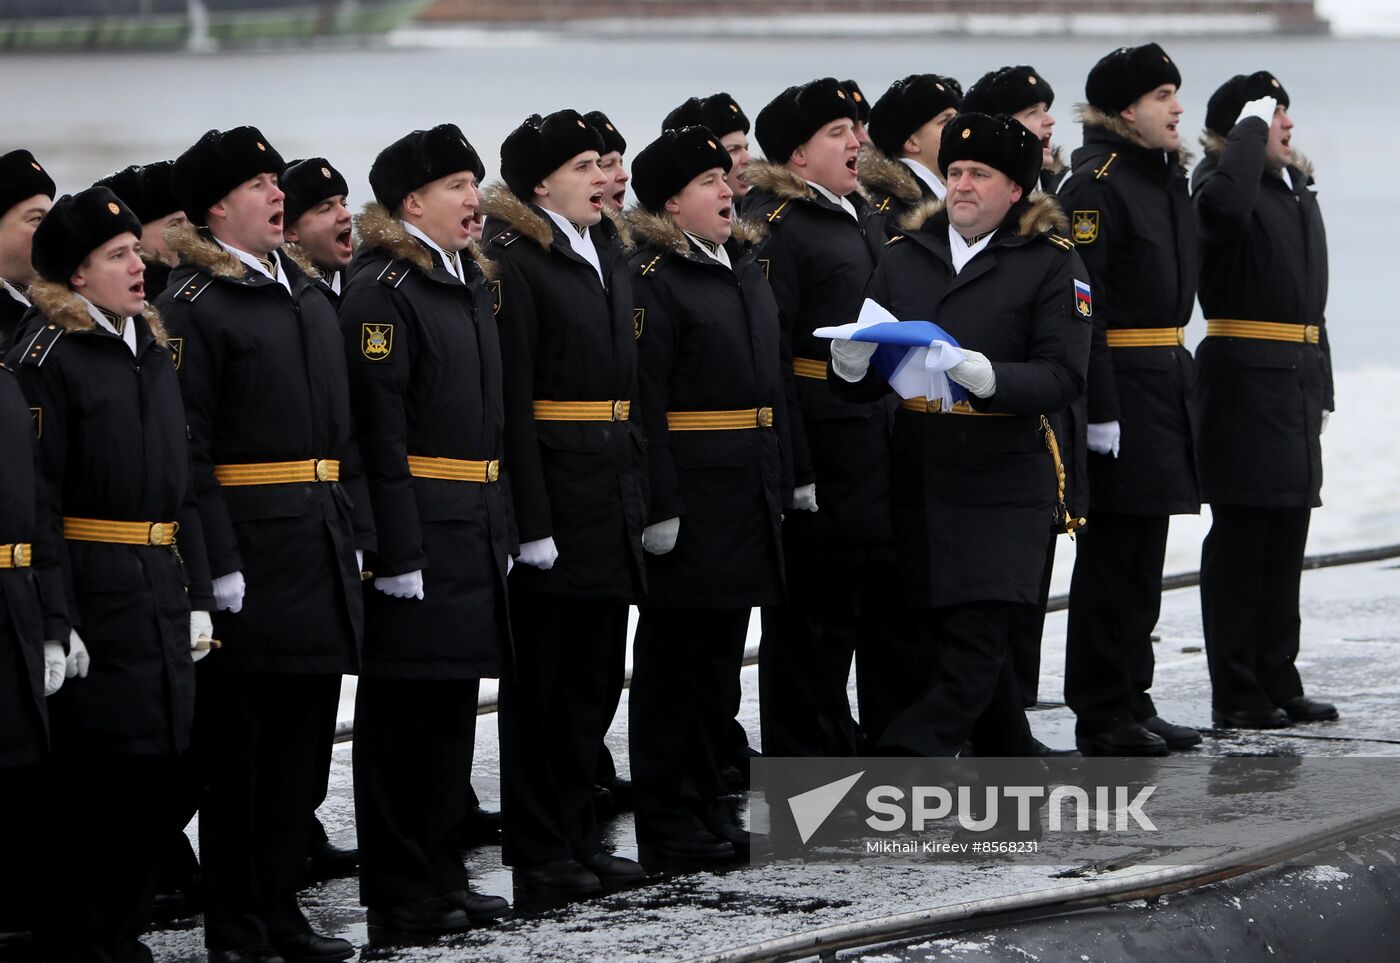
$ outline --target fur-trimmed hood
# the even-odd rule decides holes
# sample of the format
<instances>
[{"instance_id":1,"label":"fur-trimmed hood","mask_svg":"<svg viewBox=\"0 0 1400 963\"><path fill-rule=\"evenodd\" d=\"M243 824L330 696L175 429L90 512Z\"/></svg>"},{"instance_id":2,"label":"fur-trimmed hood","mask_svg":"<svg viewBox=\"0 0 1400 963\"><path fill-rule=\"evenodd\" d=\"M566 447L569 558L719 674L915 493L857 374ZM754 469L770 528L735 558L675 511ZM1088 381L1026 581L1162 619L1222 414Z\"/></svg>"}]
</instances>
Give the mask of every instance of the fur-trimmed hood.
<instances>
[{"instance_id":1,"label":"fur-trimmed hood","mask_svg":"<svg viewBox=\"0 0 1400 963\"><path fill-rule=\"evenodd\" d=\"M246 275L246 266L238 257L226 250L192 223L186 223L169 229L166 233L166 241L180 257L182 262L203 270L216 277L233 280L242 280Z\"/></svg>"},{"instance_id":2,"label":"fur-trimmed hood","mask_svg":"<svg viewBox=\"0 0 1400 963\"><path fill-rule=\"evenodd\" d=\"M1068 220L1056 199L1037 191L1032 194L1018 218L1015 235L1028 237L1050 232L1063 234L1068 228ZM942 200L928 199L901 218L898 225L902 231L913 232L921 230L931 218L944 210L945 204Z\"/></svg>"},{"instance_id":3,"label":"fur-trimmed hood","mask_svg":"<svg viewBox=\"0 0 1400 963\"><path fill-rule=\"evenodd\" d=\"M432 254L403 227L402 223L378 202L369 202L355 218L355 230L359 245L366 250L380 251L394 259L407 260L424 273L431 273L434 265ZM472 259L488 281L497 278L496 266L486 257L473 239L462 252Z\"/></svg>"},{"instance_id":4,"label":"fur-trimmed hood","mask_svg":"<svg viewBox=\"0 0 1400 963\"><path fill-rule=\"evenodd\" d=\"M308 251L298 243L288 242L283 244L280 250L282 255L288 258L300 268L305 275L314 280L322 279L323 275L312 259Z\"/></svg>"},{"instance_id":5,"label":"fur-trimmed hood","mask_svg":"<svg viewBox=\"0 0 1400 963\"><path fill-rule=\"evenodd\" d=\"M95 330L97 325L89 313L84 299L65 285L41 280L31 285L28 295L31 301L43 314L46 319L69 332ZM149 304L143 310L142 315L156 341L163 346L168 346L168 336L157 310Z\"/></svg>"},{"instance_id":6,"label":"fur-trimmed hood","mask_svg":"<svg viewBox=\"0 0 1400 963\"><path fill-rule=\"evenodd\" d=\"M691 254L691 244L685 233L670 217L653 213L635 205L627 211L623 217L632 240L680 255ZM731 238L742 247L756 244L766 236L766 231L757 223L737 217L733 222Z\"/></svg>"},{"instance_id":7,"label":"fur-trimmed hood","mask_svg":"<svg viewBox=\"0 0 1400 963\"><path fill-rule=\"evenodd\" d=\"M904 163L888 157L884 153L870 145L864 145L858 156L857 172L861 187L867 191L891 196L907 204L916 204L923 199L922 189L915 175Z\"/></svg>"},{"instance_id":8,"label":"fur-trimmed hood","mask_svg":"<svg viewBox=\"0 0 1400 963\"><path fill-rule=\"evenodd\" d=\"M1110 114L1089 104L1081 103L1073 107L1074 118L1086 128L1096 128L1104 130L1146 150L1152 150L1140 137L1121 117ZM1194 158L1194 154L1183 142L1176 151L1179 163L1183 168L1189 167Z\"/></svg>"},{"instance_id":9,"label":"fur-trimmed hood","mask_svg":"<svg viewBox=\"0 0 1400 963\"><path fill-rule=\"evenodd\" d=\"M487 217L498 218L547 251L552 247L554 235L553 226L546 217L542 216L521 200L502 182L496 182L485 188L481 196L481 209Z\"/></svg>"},{"instance_id":10,"label":"fur-trimmed hood","mask_svg":"<svg viewBox=\"0 0 1400 963\"><path fill-rule=\"evenodd\" d=\"M1200 140L1204 153L1210 156L1219 157L1224 151L1227 145L1227 137L1209 129L1203 130ZM1297 170L1310 180L1315 178L1315 170L1311 160L1299 152L1294 151L1292 163L1289 165Z\"/></svg>"},{"instance_id":11,"label":"fur-trimmed hood","mask_svg":"<svg viewBox=\"0 0 1400 963\"><path fill-rule=\"evenodd\" d=\"M767 191L782 199L815 199L817 194L808 183L785 166L766 161L755 161L744 171L744 179L752 189Z\"/></svg>"}]
</instances>

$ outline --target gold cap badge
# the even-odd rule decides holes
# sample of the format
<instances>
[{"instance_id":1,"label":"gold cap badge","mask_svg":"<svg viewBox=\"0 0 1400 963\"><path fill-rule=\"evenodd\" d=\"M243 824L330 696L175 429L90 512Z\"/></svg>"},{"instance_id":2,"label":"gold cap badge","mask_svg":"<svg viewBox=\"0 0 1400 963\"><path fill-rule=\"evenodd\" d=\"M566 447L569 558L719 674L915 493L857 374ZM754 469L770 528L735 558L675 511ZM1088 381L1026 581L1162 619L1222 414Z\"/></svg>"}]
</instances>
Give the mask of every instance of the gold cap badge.
<instances>
[{"instance_id":1,"label":"gold cap badge","mask_svg":"<svg viewBox=\"0 0 1400 963\"><path fill-rule=\"evenodd\" d=\"M109 202L107 206L109 211L114 215L119 215L120 209L118 205L114 202Z\"/></svg>"},{"instance_id":2,"label":"gold cap badge","mask_svg":"<svg viewBox=\"0 0 1400 963\"><path fill-rule=\"evenodd\" d=\"M329 179L332 177L331 171L326 167L322 167L321 172L324 178Z\"/></svg>"},{"instance_id":3,"label":"gold cap badge","mask_svg":"<svg viewBox=\"0 0 1400 963\"><path fill-rule=\"evenodd\" d=\"M964 128L961 134L962 139L969 139L972 135L970 128Z\"/></svg>"},{"instance_id":4,"label":"gold cap badge","mask_svg":"<svg viewBox=\"0 0 1400 963\"><path fill-rule=\"evenodd\" d=\"M266 151L266 145L262 142L257 142L256 145L259 151Z\"/></svg>"}]
</instances>

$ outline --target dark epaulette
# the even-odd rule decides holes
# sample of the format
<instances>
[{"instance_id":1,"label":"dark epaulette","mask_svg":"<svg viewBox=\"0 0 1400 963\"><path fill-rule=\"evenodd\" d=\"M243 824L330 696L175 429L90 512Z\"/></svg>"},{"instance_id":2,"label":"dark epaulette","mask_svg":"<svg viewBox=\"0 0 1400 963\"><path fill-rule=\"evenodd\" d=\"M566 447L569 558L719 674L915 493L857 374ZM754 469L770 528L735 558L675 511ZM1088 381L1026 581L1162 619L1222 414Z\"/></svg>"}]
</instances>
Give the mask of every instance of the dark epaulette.
<instances>
[{"instance_id":1,"label":"dark epaulette","mask_svg":"<svg viewBox=\"0 0 1400 963\"><path fill-rule=\"evenodd\" d=\"M1118 156L1118 152L1112 152L1100 167L1095 171L1094 180L1102 180L1107 178L1111 167Z\"/></svg>"},{"instance_id":2,"label":"dark epaulette","mask_svg":"<svg viewBox=\"0 0 1400 963\"><path fill-rule=\"evenodd\" d=\"M380 282L396 289L409 274L409 266L406 261L400 259L390 261L381 271L377 278Z\"/></svg>"},{"instance_id":3,"label":"dark epaulette","mask_svg":"<svg viewBox=\"0 0 1400 963\"><path fill-rule=\"evenodd\" d=\"M38 367L42 365L55 344L64 333L64 329L53 323L48 323L40 328L26 346L20 365Z\"/></svg>"},{"instance_id":4,"label":"dark epaulette","mask_svg":"<svg viewBox=\"0 0 1400 963\"><path fill-rule=\"evenodd\" d=\"M904 239L906 235L902 234L896 234L886 241L884 246L889 247Z\"/></svg>"},{"instance_id":5,"label":"dark epaulette","mask_svg":"<svg viewBox=\"0 0 1400 963\"><path fill-rule=\"evenodd\" d=\"M1073 250L1075 246L1073 242L1067 238L1051 233L1044 234L1045 239L1056 246L1061 248L1066 251Z\"/></svg>"},{"instance_id":6,"label":"dark epaulette","mask_svg":"<svg viewBox=\"0 0 1400 963\"><path fill-rule=\"evenodd\" d=\"M644 277L652 275L658 272L662 266L665 260L665 252L661 252L656 254L644 261L639 261L639 266L636 268L638 276Z\"/></svg>"},{"instance_id":7,"label":"dark epaulette","mask_svg":"<svg viewBox=\"0 0 1400 963\"><path fill-rule=\"evenodd\" d=\"M176 297L177 301L194 302L214 280L212 276L201 273L196 273L181 288Z\"/></svg>"},{"instance_id":8,"label":"dark epaulette","mask_svg":"<svg viewBox=\"0 0 1400 963\"><path fill-rule=\"evenodd\" d=\"M491 243L503 248L508 247L522 236L516 228L509 228L493 237Z\"/></svg>"}]
</instances>

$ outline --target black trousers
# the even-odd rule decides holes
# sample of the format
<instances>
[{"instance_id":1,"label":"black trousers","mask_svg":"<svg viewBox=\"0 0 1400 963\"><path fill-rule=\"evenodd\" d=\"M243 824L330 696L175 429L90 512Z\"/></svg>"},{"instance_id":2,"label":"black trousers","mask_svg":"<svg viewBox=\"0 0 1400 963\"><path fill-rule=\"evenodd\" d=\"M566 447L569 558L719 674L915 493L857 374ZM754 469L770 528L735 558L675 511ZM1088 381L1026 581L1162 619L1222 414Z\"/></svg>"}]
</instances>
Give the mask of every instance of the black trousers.
<instances>
[{"instance_id":1,"label":"black trousers","mask_svg":"<svg viewBox=\"0 0 1400 963\"><path fill-rule=\"evenodd\" d=\"M635 792L638 843L654 843L705 827L710 823L715 800L727 790L719 770L730 761L733 718L729 682L740 673L750 610L696 610L642 606L633 647L633 678L629 701L629 748Z\"/></svg>"},{"instance_id":2,"label":"black trousers","mask_svg":"<svg viewBox=\"0 0 1400 963\"><path fill-rule=\"evenodd\" d=\"M317 790L309 815L309 844L315 846L328 842L328 837L324 827L315 813L327 798L339 704L338 699L334 702L328 702L323 707L325 716L321 721L319 730L323 738L318 750Z\"/></svg>"},{"instance_id":3,"label":"black trousers","mask_svg":"<svg viewBox=\"0 0 1400 963\"><path fill-rule=\"evenodd\" d=\"M938 757L954 756L968 742L978 756L1031 756L1031 735L1009 649L1013 603L988 601L921 610L910 614L919 631L902 633L903 651L898 661L903 674L887 673L889 687L885 696L892 708L892 717L878 737L877 751Z\"/></svg>"},{"instance_id":4,"label":"black trousers","mask_svg":"<svg viewBox=\"0 0 1400 963\"><path fill-rule=\"evenodd\" d=\"M1156 710L1148 693L1153 681L1154 657L1150 637L1160 615L1162 575L1170 515L1126 515L1092 511L1087 524L1077 535L1077 553L1072 578L1068 619L1065 682L1065 700L1077 716L1076 733L1086 735L1156 715Z\"/></svg>"},{"instance_id":5,"label":"black trousers","mask_svg":"<svg viewBox=\"0 0 1400 963\"><path fill-rule=\"evenodd\" d=\"M625 658L628 603L525 591L512 583L510 599L515 662L500 681L498 719L501 756L503 863L524 868L557 859L587 857L602 850L601 832L594 814L593 788L596 783L599 743L611 720L611 680Z\"/></svg>"},{"instance_id":6,"label":"black trousers","mask_svg":"<svg viewBox=\"0 0 1400 963\"><path fill-rule=\"evenodd\" d=\"M1299 649L1300 622L1299 597L1302 565L1310 519L1309 508L1255 508L1212 505L1212 526L1203 543L1200 587L1205 643L1212 686L1212 707L1227 710L1264 708L1304 694L1295 662Z\"/></svg>"},{"instance_id":7,"label":"black trousers","mask_svg":"<svg viewBox=\"0 0 1400 963\"><path fill-rule=\"evenodd\" d=\"M1028 708L1037 705L1043 635L1058 534L1052 532L1047 549L1037 603L1012 606L1010 651L1023 706Z\"/></svg>"},{"instance_id":8,"label":"black trousers","mask_svg":"<svg viewBox=\"0 0 1400 963\"><path fill-rule=\"evenodd\" d=\"M201 763L200 844L205 892L205 943L210 950L238 949L310 931L310 926L297 904L296 892L303 877L309 842L309 817L321 788L320 775L326 723L335 717L325 706L339 703L340 675L207 672L201 676L195 723Z\"/></svg>"},{"instance_id":9,"label":"black trousers","mask_svg":"<svg viewBox=\"0 0 1400 963\"><path fill-rule=\"evenodd\" d=\"M763 606L759 661L759 686L762 747L765 756L830 757L855 755L858 747L858 729L852 716L847 692L853 657L857 663L858 704L864 724L866 654L898 631L893 620L904 611L891 564L817 559L799 550L787 552L787 603L781 606Z\"/></svg>"},{"instance_id":10,"label":"black trousers","mask_svg":"<svg viewBox=\"0 0 1400 963\"><path fill-rule=\"evenodd\" d=\"M39 763L17 766L0 766L0 855L0 867L0 933L30 932L36 925L35 913L41 905L36 880L43 865L38 858L42 853L40 840L47 835L40 831L41 821L51 818L45 811L47 800L44 796L46 773Z\"/></svg>"},{"instance_id":11,"label":"black trousers","mask_svg":"<svg viewBox=\"0 0 1400 963\"><path fill-rule=\"evenodd\" d=\"M357 686L353 754L356 821L360 860L360 899L364 906L381 909L467 889L468 876L456 846L463 817L469 805L479 680L409 680L361 677Z\"/></svg>"},{"instance_id":12,"label":"black trousers","mask_svg":"<svg viewBox=\"0 0 1400 963\"><path fill-rule=\"evenodd\" d=\"M169 799L178 779L178 760L176 756L82 755L58 749L49 765L45 820L59 830L36 841L46 867L39 889L43 894L38 933L44 945L43 959L52 963L146 963L154 957L140 940L154 901L159 873L158 844L170 827Z\"/></svg>"}]
</instances>

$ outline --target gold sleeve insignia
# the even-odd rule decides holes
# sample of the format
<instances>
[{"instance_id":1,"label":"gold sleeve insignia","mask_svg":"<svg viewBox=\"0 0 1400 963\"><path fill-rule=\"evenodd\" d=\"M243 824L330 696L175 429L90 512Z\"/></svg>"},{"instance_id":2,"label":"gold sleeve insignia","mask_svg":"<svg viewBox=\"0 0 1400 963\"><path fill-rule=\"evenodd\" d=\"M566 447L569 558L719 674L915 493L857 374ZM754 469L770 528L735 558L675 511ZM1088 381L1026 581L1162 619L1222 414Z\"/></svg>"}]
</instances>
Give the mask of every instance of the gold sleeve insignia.
<instances>
[{"instance_id":1,"label":"gold sleeve insignia","mask_svg":"<svg viewBox=\"0 0 1400 963\"><path fill-rule=\"evenodd\" d=\"M392 350L393 338L393 325L364 323L362 327L361 348L362 353L365 358L372 361L384 360L389 356Z\"/></svg>"}]
</instances>

